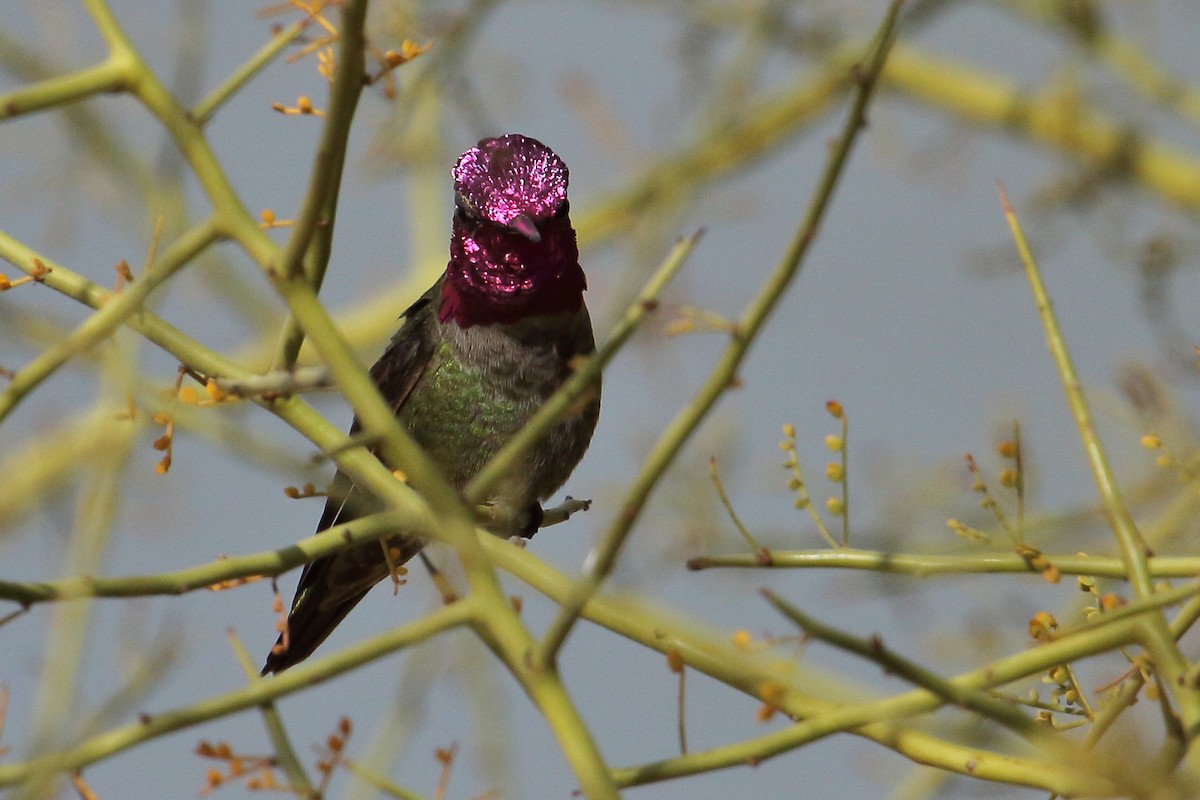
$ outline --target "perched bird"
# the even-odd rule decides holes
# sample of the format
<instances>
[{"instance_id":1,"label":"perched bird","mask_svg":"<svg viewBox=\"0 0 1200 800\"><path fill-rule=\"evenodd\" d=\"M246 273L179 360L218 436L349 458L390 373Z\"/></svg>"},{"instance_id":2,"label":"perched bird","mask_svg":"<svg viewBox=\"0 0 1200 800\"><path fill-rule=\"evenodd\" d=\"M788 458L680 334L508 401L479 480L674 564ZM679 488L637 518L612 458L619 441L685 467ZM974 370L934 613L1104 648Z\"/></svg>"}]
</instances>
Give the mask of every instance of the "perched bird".
<instances>
[{"instance_id":1,"label":"perched bird","mask_svg":"<svg viewBox=\"0 0 1200 800\"><path fill-rule=\"evenodd\" d=\"M572 373L574 359L594 351L594 338L583 296L586 283L569 214L567 165L538 140L517 134L485 139L463 153L453 169L455 205L447 270L403 315L404 323L370 373L401 421L455 487L462 488ZM308 657L373 586L390 573L382 545L373 541L319 559L304 567L287 621L287 630L269 654L262 674L280 672ZM495 485L487 502L504 508L524 531L500 530L498 534L533 533L542 519L541 503L562 485L589 445L599 414L599 385L594 393L573 415L555 425L512 471ZM340 472L335 476L318 531L381 510L382 505ZM398 565L418 554L425 542L398 532L385 542Z\"/></svg>"}]
</instances>

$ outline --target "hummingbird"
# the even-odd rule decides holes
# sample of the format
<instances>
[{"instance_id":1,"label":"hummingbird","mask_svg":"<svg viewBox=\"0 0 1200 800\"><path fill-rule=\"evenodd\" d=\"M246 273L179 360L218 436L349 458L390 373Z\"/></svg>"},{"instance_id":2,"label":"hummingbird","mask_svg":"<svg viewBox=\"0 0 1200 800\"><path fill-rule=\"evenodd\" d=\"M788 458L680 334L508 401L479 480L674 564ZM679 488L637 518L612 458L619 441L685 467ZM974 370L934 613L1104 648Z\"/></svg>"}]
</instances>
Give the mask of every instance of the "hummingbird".
<instances>
[{"instance_id":1,"label":"hummingbird","mask_svg":"<svg viewBox=\"0 0 1200 800\"><path fill-rule=\"evenodd\" d=\"M572 373L576 360L595 351L594 335L583 295L586 283L569 214L568 168L555 152L537 140L517 133L483 139L462 154L453 169L455 204L446 271L402 316L403 324L369 372L396 415L453 486L461 490ZM267 658L262 674L281 672L308 657L376 583L423 549L424 542L399 530L381 542L370 541L315 560L304 567L283 632ZM599 417L600 394L598 381L593 392L566 418L559 421L491 491L485 503L506 511L496 517L516 522L495 534L532 536L542 521L542 503L560 488L585 453ZM317 532L384 509L383 505L339 470L333 480ZM356 418L350 434L360 429Z\"/></svg>"}]
</instances>

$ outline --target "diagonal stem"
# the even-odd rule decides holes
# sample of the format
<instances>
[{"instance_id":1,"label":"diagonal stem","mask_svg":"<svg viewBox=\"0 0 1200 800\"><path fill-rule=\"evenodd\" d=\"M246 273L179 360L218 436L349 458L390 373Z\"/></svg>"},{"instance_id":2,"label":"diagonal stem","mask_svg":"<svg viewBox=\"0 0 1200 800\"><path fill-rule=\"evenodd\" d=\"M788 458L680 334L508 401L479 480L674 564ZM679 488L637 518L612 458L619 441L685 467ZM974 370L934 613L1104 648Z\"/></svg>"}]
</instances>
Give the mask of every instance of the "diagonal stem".
<instances>
[{"instance_id":1,"label":"diagonal stem","mask_svg":"<svg viewBox=\"0 0 1200 800\"><path fill-rule=\"evenodd\" d=\"M62 340L43 351L31 362L15 374L8 386L0 395L0 421L8 416L23 398L72 358L84 352L109 336L130 318L140 311L151 292L189 263L218 237L211 219L192 227L178 239L135 281L116 294L110 295L111 300Z\"/></svg>"},{"instance_id":2,"label":"diagonal stem","mask_svg":"<svg viewBox=\"0 0 1200 800\"><path fill-rule=\"evenodd\" d=\"M1059 375L1070 411L1075 421L1097 489L1118 546L1134 596L1145 598L1155 593L1148 563L1148 548L1127 507L1110 465L1060 328L1034 256L1002 184L998 183L1001 202L1047 338L1047 344ZM1164 615L1159 612L1147 615L1141 626L1143 643L1153 657L1165 684L1178 704L1184 725L1184 734L1190 746L1200 729L1200 690L1187 676L1188 665L1169 629ZM1189 752L1196 752L1196 748L1188 746Z\"/></svg>"},{"instance_id":3,"label":"diagonal stem","mask_svg":"<svg viewBox=\"0 0 1200 800\"><path fill-rule=\"evenodd\" d=\"M295 221L292 233L272 269L290 280L303 273L315 292L319 292L326 270L331 249L337 202L351 125L356 107L364 86L366 41L364 31L367 0L351 0L342 7L342 20L336 70L330 92L329 108L312 167L308 188ZM275 362L275 369L288 369L295 365L305 333L294 317L289 316L284 325Z\"/></svg>"},{"instance_id":4,"label":"diagonal stem","mask_svg":"<svg viewBox=\"0 0 1200 800\"><path fill-rule=\"evenodd\" d=\"M682 266L698 242L701 234L698 232L679 241L670 252L610 334L606 343L580 367L534 415L516 436L511 439L466 486L463 494L469 503L481 503L497 480L512 470L521 457L556 423L561 415L588 391L605 366L635 331L646 315L656 308L659 295Z\"/></svg>"},{"instance_id":5,"label":"diagonal stem","mask_svg":"<svg viewBox=\"0 0 1200 800\"><path fill-rule=\"evenodd\" d=\"M658 481L690 437L728 388L755 338L795 276L816 234L852 148L865 124L865 111L893 40L894 30L902 0L893 0L877 33L856 86L855 96L841 133L830 155L806 212L781 261L734 327L732 338L706 381L689 404L679 412L660 437L644 462L625 499L621 510L596 552L591 571L563 605L531 656L534 665L546 667L553 663L588 598L594 594L613 569L619 552Z\"/></svg>"}]
</instances>

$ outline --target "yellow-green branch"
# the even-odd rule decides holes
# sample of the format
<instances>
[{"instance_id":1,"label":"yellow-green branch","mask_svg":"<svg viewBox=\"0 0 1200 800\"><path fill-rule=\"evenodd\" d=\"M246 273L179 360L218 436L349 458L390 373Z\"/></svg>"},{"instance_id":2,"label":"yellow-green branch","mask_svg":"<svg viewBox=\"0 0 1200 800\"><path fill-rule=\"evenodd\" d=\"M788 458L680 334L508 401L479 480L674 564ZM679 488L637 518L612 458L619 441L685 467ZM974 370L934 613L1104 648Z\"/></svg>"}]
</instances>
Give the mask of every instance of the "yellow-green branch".
<instances>
[{"instance_id":1,"label":"yellow-green branch","mask_svg":"<svg viewBox=\"0 0 1200 800\"><path fill-rule=\"evenodd\" d=\"M615 567L616 558L649 497L690 436L733 383L733 378L757 335L797 273L829 205L842 170L865 123L865 111L894 39L894 27L902 2L893 1L863 62L849 69L857 79L855 94L841 133L835 143L805 213L781 261L734 326L731 339L704 383L691 400L674 418L656 442L622 502L622 508L597 549L592 569L556 616L532 656L534 664L551 665L585 602L599 587Z\"/></svg>"},{"instance_id":2,"label":"yellow-green branch","mask_svg":"<svg viewBox=\"0 0 1200 800\"><path fill-rule=\"evenodd\" d=\"M14 375L8 386L0 395L0 422L4 419L26 395L72 358L84 352L109 336L128 319L139 312L151 292L192 260L217 238L217 233L211 221L206 221L187 231L177 240L134 281L111 297L110 301L61 341L45 349L29 364ZM37 264L29 263L28 272L35 276L49 276ZM12 240L0 232L0 240ZM44 269L53 269L43 264Z\"/></svg>"},{"instance_id":3,"label":"yellow-green branch","mask_svg":"<svg viewBox=\"0 0 1200 800\"><path fill-rule=\"evenodd\" d=\"M139 721L90 738L70 749L38 756L26 761L0 765L0 786L9 786L21 783L31 776L44 773L76 770L159 736L253 707L323 682L388 653L419 643L443 631L463 625L476 613L478 603L468 598L439 609L415 621L326 657L297 666L269 679L256 680L245 688L225 693L191 705L159 714L146 714Z\"/></svg>"},{"instance_id":4,"label":"yellow-green branch","mask_svg":"<svg viewBox=\"0 0 1200 800\"><path fill-rule=\"evenodd\" d=\"M1148 565L1148 548L1129 511L1112 470L1056 317L1037 264L1019 221L1001 184L999 185L1002 205L1046 335L1047 344L1061 381L1069 409L1075 421L1100 499L1117 543L1132 591L1138 597L1148 597L1154 592ZM1179 705L1189 745L1200 732L1200 689L1188 676L1188 663L1171 635L1164 614L1149 614L1142 624L1143 643L1153 656L1165 684Z\"/></svg>"},{"instance_id":5,"label":"yellow-green branch","mask_svg":"<svg viewBox=\"0 0 1200 800\"><path fill-rule=\"evenodd\" d=\"M920 576L996 573L1026 573L1041 578L1041 572L1031 567L1028 560L1013 552L968 552L950 555L894 553L851 549L804 551L770 551L769 562L764 563L762 556L755 553L741 553L693 557L687 563L688 568L694 570L717 568L748 568L789 569L820 568L849 569ZM1127 579L1126 566L1118 557L1045 553L1044 557L1063 574ZM1152 556L1147 563L1149 574L1156 578L1185 578L1200 575L1200 557L1172 556Z\"/></svg>"}]
</instances>

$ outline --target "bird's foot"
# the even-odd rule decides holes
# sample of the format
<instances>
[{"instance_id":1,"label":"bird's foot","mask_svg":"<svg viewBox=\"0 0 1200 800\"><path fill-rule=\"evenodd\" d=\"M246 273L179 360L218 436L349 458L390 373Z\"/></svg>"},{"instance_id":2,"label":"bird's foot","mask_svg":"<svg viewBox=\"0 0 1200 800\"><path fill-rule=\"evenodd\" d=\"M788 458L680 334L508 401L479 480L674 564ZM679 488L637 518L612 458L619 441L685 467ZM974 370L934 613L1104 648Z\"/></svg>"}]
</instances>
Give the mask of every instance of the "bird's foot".
<instances>
[{"instance_id":1,"label":"bird's foot","mask_svg":"<svg viewBox=\"0 0 1200 800\"><path fill-rule=\"evenodd\" d=\"M564 522L577 512L589 510L592 504L592 500L578 500L568 495L559 505L544 510L540 527L546 527Z\"/></svg>"}]
</instances>

